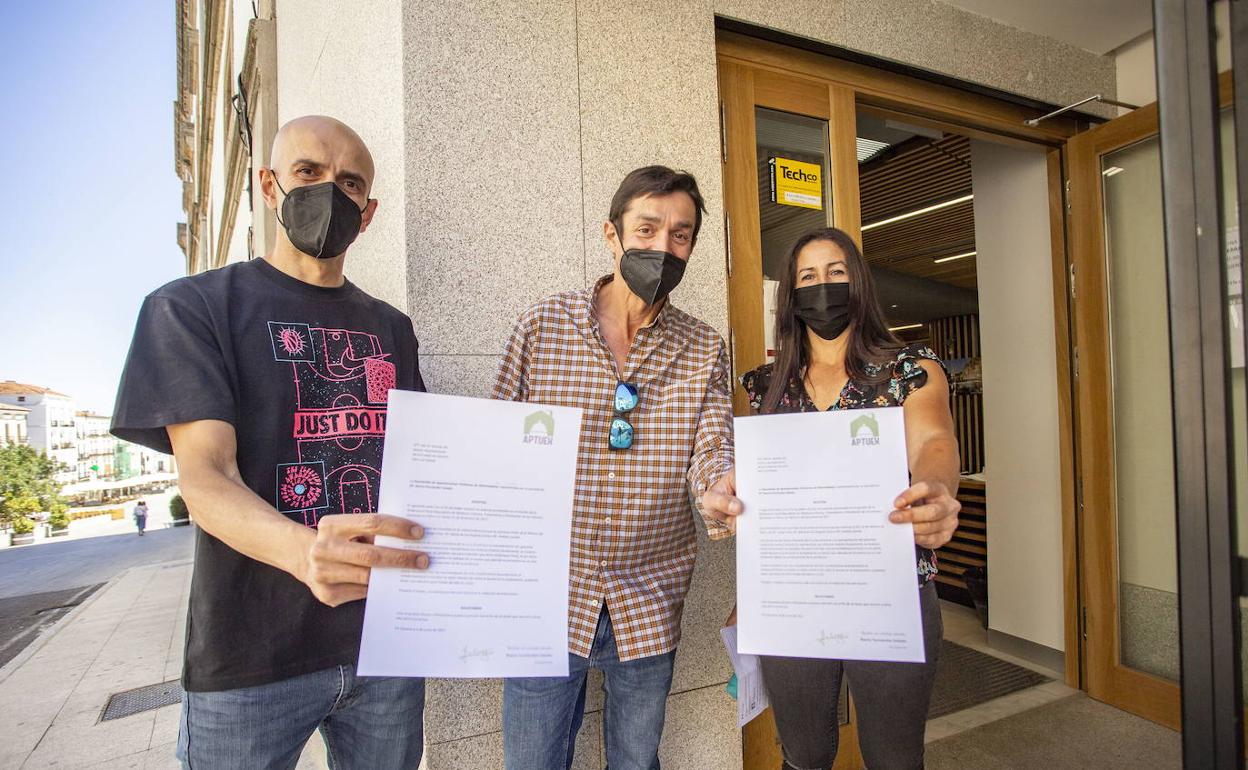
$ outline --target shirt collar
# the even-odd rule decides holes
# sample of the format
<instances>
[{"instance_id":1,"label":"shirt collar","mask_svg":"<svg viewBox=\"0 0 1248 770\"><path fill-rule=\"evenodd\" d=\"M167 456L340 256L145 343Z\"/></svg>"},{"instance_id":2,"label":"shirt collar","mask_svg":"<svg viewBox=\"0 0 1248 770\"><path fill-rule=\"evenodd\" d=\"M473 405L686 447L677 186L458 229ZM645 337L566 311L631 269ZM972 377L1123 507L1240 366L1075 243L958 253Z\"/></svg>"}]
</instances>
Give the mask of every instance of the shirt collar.
<instances>
[{"instance_id":1,"label":"shirt collar","mask_svg":"<svg viewBox=\"0 0 1248 770\"><path fill-rule=\"evenodd\" d=\"M614 280L614 274L606 274L597 280L593 286L585 290L584 296L585 308L589 321L594 326L598 326L598 320L595 312L598 293L601 288ZM640 328L645 329L653 328L657 332L664 332L670 324L675 310L670 298L668 296L654 319L648 324Z\"/></svg>"}]
</instances>

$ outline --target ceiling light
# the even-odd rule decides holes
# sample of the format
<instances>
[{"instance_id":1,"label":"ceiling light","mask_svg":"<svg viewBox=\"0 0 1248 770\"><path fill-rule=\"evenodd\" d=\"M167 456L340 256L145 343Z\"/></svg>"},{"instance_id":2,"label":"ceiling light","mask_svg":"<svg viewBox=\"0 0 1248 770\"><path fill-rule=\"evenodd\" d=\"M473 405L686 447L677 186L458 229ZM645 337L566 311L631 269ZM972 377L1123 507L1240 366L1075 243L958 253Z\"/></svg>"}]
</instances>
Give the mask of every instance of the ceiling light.
<instances>
[{"instance_id":1,"label":"ceiling light","mask_svg":"<svg viewBox=\"0 0 1248 770\"><path fill-rule=\"evenodd\" d=\"M888 331L892 332L908 330L920 328L925 325L921 323L915 323L917 324L912 324L893 327L889 327Z\"/></svg>"},{"instance_id":2,"label":"ceiling light","mask_svg":"<svg viewBox=\"0 0 1248 770\"><path fill-rule=\"evenodd\" d=\"M1125 170L1122 167L1112 166L1103 171L1103 176L1107 177L1111 177Z\"/></svg>"},{"instance_id":3,"label":"ceiling light","mask_svg":"<svg viewBox=\"0 0 1248 770\"><path fill-rule=\"evenodd\" d=\"M890 146L887 142L857 137L856 142L857 159L860 164L872 158Z\"/></svg>"},{"instance_id":4,"label":"ceiling light","mask_svg":"<svg viewBox=\"0 0 1248 770\"><path fill-rule=\"evenodd\" d=\"M962 203L973 200L973 194L969 194L964 196L939 203L916 210L882 220L863 225L860 230L863 232L885 225L905 220Z\"/></svg>"},{"instance_id":5,"label":"ceiling light","mask_svg":"<svg viewBox=\"0 0 1248 770\"><path fill-rule=\"evenodd\" d=\"M934 259L934 262L938 264L952 261L975 256L977 253L975 250L970 252Z\"/></svg>"}]
</instances>

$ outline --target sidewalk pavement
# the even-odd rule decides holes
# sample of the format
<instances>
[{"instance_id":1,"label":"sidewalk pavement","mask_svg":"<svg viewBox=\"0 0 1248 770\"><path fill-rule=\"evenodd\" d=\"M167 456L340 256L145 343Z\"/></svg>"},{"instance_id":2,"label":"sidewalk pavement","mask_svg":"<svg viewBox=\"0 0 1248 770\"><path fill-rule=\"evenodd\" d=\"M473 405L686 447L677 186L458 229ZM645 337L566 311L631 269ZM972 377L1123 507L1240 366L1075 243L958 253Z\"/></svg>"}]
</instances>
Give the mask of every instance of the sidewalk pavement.
<instances>
[{"instance_id":1,"label":"sidewalk pavement","mask_svg":"<svg viewBox=\"0 0 1248 770\"><path fill-rule=\"evenodd\" d=\"M0 670L0 721L6 738L0 742L0 768L84 768L144 770L180 767L175 757L180 707L174 704L105 722L99 720L112 694L178 678L181 671L186 612L191 570L189 561L134 567L113 579ZM299 770L326 768L322 741L314 735L299 763Z\"/></svg>"}]
</instances>

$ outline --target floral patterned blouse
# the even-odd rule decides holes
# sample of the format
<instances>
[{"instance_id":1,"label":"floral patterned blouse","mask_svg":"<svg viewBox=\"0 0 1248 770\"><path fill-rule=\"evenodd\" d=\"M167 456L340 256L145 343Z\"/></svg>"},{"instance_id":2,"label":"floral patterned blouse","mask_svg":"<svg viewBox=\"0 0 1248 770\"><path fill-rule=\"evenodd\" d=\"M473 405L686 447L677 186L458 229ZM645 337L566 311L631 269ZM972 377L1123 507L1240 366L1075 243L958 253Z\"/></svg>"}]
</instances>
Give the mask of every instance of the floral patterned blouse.
<instances>
[{"instance_id":1,"label":"floral patterned blouse","mask_svg":"<svg viewBox=\"0 0 1248 770\"><path fill-rule=\"evenodd\" d=\"M898 350L893 360L879 364L867 364L868 375L874 376L891 366L891 376L876 383L850 381L845 385L838 398L828 409L850 409L901 406L909 395L926 384L928 374L919 363L921 359L933 360L944 369L944 363L926 346L910 345ZM766 364L742 375L741 383L747 393L752 410L758 413L768 391L773 365ZM819 411L799 378L790 382L777 407L778 413ZM938 572L936 555L933 550L916 546L918 580L921 586L931 581Z\"/></svg>"}]
</instances>

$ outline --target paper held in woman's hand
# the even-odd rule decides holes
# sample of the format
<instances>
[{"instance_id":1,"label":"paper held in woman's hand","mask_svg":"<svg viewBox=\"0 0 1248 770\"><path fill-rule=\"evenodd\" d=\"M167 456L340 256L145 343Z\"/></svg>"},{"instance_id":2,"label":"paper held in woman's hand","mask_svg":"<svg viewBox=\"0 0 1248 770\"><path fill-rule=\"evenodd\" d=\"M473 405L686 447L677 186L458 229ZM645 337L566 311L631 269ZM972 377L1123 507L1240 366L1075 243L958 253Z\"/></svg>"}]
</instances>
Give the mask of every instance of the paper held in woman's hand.
<instances>
[{"instance_id":1,"label":"paper held in woman's hand","mask_svg":"<svg viewBox=\"0 0 1248 770\"><path fill-rule=\"evenodd\" d=\"M909 486L902 407L743 417L735 419L737 494L747 507L737 522L737 571L739 652L767 655L908 662L925 661L912 526L888 521L896 497Z\"/></svg>"}]
</instances>

